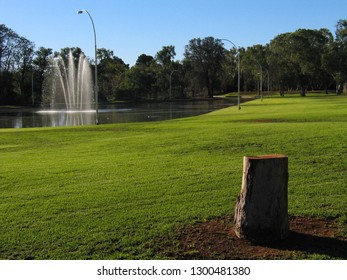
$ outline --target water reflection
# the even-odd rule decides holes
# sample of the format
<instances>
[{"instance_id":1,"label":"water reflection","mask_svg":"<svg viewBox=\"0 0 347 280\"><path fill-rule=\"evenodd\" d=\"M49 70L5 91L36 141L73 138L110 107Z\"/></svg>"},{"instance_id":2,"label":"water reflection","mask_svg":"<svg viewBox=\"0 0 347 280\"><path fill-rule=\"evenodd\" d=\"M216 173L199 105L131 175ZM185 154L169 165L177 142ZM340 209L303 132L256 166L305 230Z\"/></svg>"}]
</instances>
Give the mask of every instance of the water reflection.
<instances>
[{"instance_id":1,"label":"water reflection","mask_svg":"<svg viewBox=\"0 0 347 280\"><path fill-rule=\"evenodd\" d=\"M93 116L95 116L95 111L90 110L88 111L38 111L35 113L42 115L42 121L43 125L41 126L49 126L53 127L60 126L77 126L82 125L91 124L93 119Z\"/></svg>"},{"instance_id":2,"label":"water reflection","mask_svg":"<svg viewBox=\"0 0 347 280\"><path fill-rule=\"evenodd\" d=\"M122 103L100 106L99 113L99 121L101 124L112 123L142 122L157 121L193 116L210 112L215 110L234 105L233 100L221 99L220 100L206 101L167 102L159 103ZM49 111L25 108L24 110L14 109L0 109L0 128L44 127L67 126L74 126L95 124L95 110L81 111Z\"/></svg>"}]
</instances>

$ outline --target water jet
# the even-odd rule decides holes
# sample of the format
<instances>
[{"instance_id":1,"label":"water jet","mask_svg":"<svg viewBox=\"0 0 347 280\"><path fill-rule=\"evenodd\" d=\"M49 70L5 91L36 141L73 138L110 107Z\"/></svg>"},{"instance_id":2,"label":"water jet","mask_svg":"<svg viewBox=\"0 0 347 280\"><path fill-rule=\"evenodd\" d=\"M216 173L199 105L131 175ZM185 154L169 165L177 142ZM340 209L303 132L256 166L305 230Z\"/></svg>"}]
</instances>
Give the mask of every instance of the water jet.
<instances>
[{"instance_id":1,"label":"water jet","mask_svg":"<svg viewBox=\"0 0 347 280\"><path fill-rule=\"evenodd\" d=\"M52 58L46 71L43 86L43 108L54 110L79 111L91 110L93 106L93 84L90 65L88 60L82 52L78 58L74 58L71 49L66 59L64 59L60 56L57 58Z\"/></svg>"}]
</instances>

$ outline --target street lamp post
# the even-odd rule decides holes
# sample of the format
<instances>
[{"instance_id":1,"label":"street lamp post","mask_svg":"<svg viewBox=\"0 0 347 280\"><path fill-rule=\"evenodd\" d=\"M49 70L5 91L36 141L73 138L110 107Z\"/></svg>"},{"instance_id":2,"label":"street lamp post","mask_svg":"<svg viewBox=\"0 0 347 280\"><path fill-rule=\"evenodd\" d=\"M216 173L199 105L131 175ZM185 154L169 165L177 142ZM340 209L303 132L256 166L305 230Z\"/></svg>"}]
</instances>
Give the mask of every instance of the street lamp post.
<instances>
[{"instance_id":1,"label":"street lamp post","mask_svg":"<svg viewBox=\"0 0 347 280\"><path fill-rule=\"evenodd\" d=\"M260 68L260 81L259 92L261 99L261 101L263 101L262 86L263 88L262 84L263 76L263 72L261 64L256 60L255 60L258 65Z\"/></svg>"},{"instance_id":2,"label":"street lamp post","mask_svg":"<svg viewBox=\"0 0 347 280\"><path fill-rule=\"evenodd\" d=\"M94 22L90 13L86 10L80 10L79 9L78 14L87 13L91 21L94 33L94 37L95 53L95 82L94 89L95 103L95 107L96 113L95 122L98 126L99 123L98 118L98 91L97 72L97 47L96 32Z\"/></svg>"},{"instance_id":3,"label":"street lamp post","mask_svg":"<svg viewBox=\"0 0 347 280\"><path fill-rule=\"evenodd\" d=\"M236 48L237 52L238 60L237 59L238 76L238 107L239 111L241 109L240 102L241 104L240 89L240 49L231 41L227 39L219 39L222 40L226 41L230 43Z\"/></svg>"}]
</instances>

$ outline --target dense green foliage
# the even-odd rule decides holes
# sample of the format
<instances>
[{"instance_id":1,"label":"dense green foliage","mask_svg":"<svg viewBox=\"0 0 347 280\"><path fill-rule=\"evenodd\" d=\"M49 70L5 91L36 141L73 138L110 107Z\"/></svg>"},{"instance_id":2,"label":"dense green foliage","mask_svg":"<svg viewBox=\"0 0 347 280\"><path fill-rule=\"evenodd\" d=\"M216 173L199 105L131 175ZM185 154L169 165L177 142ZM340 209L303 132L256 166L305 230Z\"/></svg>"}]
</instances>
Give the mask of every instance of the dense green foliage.
<instances>
[{"instance_id":1,"label":"dense green foliage","mask_svg":"<svg viewBox=\"0 0 347 280\"><path fill-rule=\"evenodd\" d=\"M328 96L323 94L304 98L296 96L267 98L243 104L241 111L233 107L196 117L160 122L104 125L98 126L21 129L0 129L0 259L135 259L162 258L152 251L152 241L159 236L170 236L179 228L195 221L233 213L236 198L241 186L243 156L276 153L289 155L289 214L337 219L346 231L347 215L346 211L347 191L346 173L347 129L347 96Z\"/></svg>"},{"instance_id":2,"label":"dense green foliage","mask_svg":"<svg viewBox=\"0 0 347 280\"><path fill-rule=\"evenodd\" d=\"M224 60L225 52L222 41L219 39L215 39L212 37L207 37L203 39L192 39L186 47L185 52L186 61L188 61L192 67L192 71L199 82L206 88L208 92L208 96L212 98L214 94L216 86L218 88L219 78L221 74L222 68L222 64Z\"/></svg>"},{"instance_id":3,"label":"dense green foliage","mask_svg":"<svg viewBox=\"0 0 347 280\"><path fill-rule=\"evenodd\" d=\"M267 45L255 45L247 48L237 47L227 39L209 37L191 39L185 47L184 60L175 62L176 51L174 46L164 46L155 55L141 54L138 58L136 64L130 67L120 58L115 55L112 50L98 49L98 80L100 101L107 102L133 99L158 100L204 96L212 97L216 93L237 92L237 56L240 55L241 83L241 91L255 91L280 90L283 96L284 91L299 90L303 96L307 90L336 90L339 94L346 85L347 77L347 20L339 20L336 26L335 36L328 30L324 28L318 30L302 29L277 35ZM64 48L59 52L53 53L52 49L42 47L35 51L34 44L4 25L0 25L0 104L40 104L42 100L42 83L47 64L47 60L60 55L64 58L70 48ZM83 51L78 47L72 49L76 55ZM95 65L95 61L91 61L91 65Z\"/></svg>"}]
</instances>

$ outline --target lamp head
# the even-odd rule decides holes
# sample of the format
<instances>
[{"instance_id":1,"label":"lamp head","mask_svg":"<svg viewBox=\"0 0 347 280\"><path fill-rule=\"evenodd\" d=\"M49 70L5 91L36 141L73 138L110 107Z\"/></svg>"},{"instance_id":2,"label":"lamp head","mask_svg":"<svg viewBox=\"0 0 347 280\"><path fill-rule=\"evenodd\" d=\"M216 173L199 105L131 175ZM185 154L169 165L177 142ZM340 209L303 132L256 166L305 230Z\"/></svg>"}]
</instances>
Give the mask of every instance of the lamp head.
<instances>
[{"instance_id":1,"label":"lamp head","mask_svg":"<svg viewBox=\"0 0 347 280\"><path fill-rule=\"evenodd\" d=\"M81 14L85 12L85 10L80 10L76 13Z\"/></svg>"}]
</instances>

